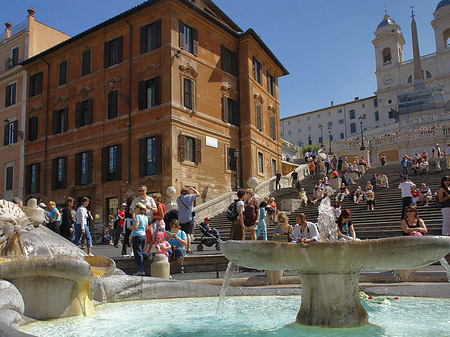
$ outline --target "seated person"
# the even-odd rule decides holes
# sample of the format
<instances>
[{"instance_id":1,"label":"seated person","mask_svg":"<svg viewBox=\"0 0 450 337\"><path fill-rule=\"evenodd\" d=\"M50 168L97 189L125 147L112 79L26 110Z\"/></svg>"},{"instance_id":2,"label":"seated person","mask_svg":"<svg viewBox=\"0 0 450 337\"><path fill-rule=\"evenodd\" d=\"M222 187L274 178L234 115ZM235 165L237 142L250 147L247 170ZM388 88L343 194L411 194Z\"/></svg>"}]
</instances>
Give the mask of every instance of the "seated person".
<instances>
[{"instance_id":1,"label":"seated person","mask_svg":"<svg viewBox=\"0 0 450 337\"><path fill-rule=\"evenodd\" d=\"M341 182L345 184L345 186L347 186L351 184L356 184L353 180L352 178L347 178L347 174L343 174L341 178Z\"/></svg>"},{"instance_id":2,"label":"seated person","mask_svg":"<svg viewBox=\"0 0 450 337\"><path fill-rule=\"evenodd\" d=\"M302 200L301 201L301 205L303 206L306 206L308 202L308 198L306 194L306 192L304 188L301 188L300 193L299 191L298 199Z\"/></svg>"},{"instance_id":3,"label":"seated person","mask_svg":"<svg viewBox=\"0 0 450 337\"><path fill-rule=\"evenodd\" d=\"M359 178L364 175L359 171L358 166L358 165L357 161L354 161L352 165L349 170L351 171L349 172L356 172L358 174L358 178Z\"/></svg>"},{"instance_id":4,"label":"seated person","mask_svg":"<svg viewBox=\"0 0 450 337\"><path fill-rule=\"evenodd\" d=\"M427 183L422 183L419 198L420 202L424 203L425 201L425 207L428 207L429 205L429 201L433 198L431 190L426 184Z\"/></svg>"},{"instance_id":5,"label":"seated person","mask_svg":"<svg viewBox=\"0 0 450 337\"><path fill-rule=\"evenodd\" d=\"M416 207L412 206L406 206L406 214L405 218L401 222L401 227L404 235L408 235L417 236L425 235L427 233L427 229L425 224L423 220L418 217L418 213Z\"/></svg>"},{"instance_id":6,"label":"seated person","mask_svg":"<svg viewBox=\"0 0 450 337\"><path fill-rule=\"evenodd\" d=\"M420 199L420 190L415 188L412 188L411 191L412 201L412 205L416 207L417 207L417 203Z\"/></svg>"},{"instance_id":7,"label":"seated person","mask_svg":"<svg viewBox=\"0 0 450 337\"><path fill-rule=\"evenodd\" d=\"M341 187L339 191L336 196L336 200L342 202L344 199L346 195L347 197L350 193L348 189L347 188L344 183L341 183Z\"/></svg>"},{"instance_id":8,"label":"seated person","mask_svg":"<svg viewBox=\"0 0 450 337\"><path fill-rule=\"evenodd\" d=\"M346 173L348 172L350 167L347 161L344 160L344 162L342 164L341 172Z\"/></svg>"},{"instance_id":9,"label":"seated person","mask_svg":"<svg viewBox=\"0 0 450 337\"><path fill-rule=\"evenodd\" d=\"M277 236L286 236L286 241L290 242L294 240L293 235L293 228L290 224L289 226L288 220L289 220L287 216L284 212L281 212L278 217L278 224L274 229L273 236L273 240L278 240Z\"/></svg>"},{"instance_id":10,"label":"seated person","mask_svg":"<svg viewBox=\"0 0 450 337\"><path fill-rule=\"evenodd\" d=\"M183 263L186 253L185 248L187 244L187 236L185 232L181 230L178 220L174 219L170 224L171 231L169 235L168 233L166 238L170 244L171 248L168 249L169 259L175 256L180 266L181 273L184 273L184 267Z\"/></svg>"},{"instance_id":11,"label":"seated person","mask_svg":"<svg viewBox=\"0 0 450 337\"><path fill-rule=\"evenodd\" d=\"M367 167L367 164L363 157L362 156L359 160L359 165L364 165L362 166Z\"/></svg>"},{"instance_id":12,"label":"seated person","mask_svg":"<svg viewBox=\"0 0 450 337\"><path fill-rule=\"evenodd\" d=\"M356 204L364 200L364 192L362 191L361 186L358 186L354 193L353 198L353 202Z\"/></svg>"},{"instance_id":13,"label":"seated person","mask_svg":"<svg viewBox=\"0 0 450 337\"><path fill-rule=\"evenodd\" d=\"M374 189L378 189L377 180L377 175L375 174L373 174L370 180L370 184L372 185L372 190Z\"/></svg>"},{"instance_id":14,"label":"seated person","mask_svg":"<svg viewBox=\"0 0 450 337\"><path fill-rule=\"evenodd\" d=\"M293 236L295 242L307 243L312 242L316 242L320 241L319 239L319 235L317 227L314 223L306 221L306 217L304 213L299 213L296 218L297 223L294 228Z\"/></svg>"},{"instance_id":15,"label":"seated person","mask_svg":"<svg viewBox=\"0 0 450 337\"><path fill-rule=\"evenodd\" d=\"M335 200L335 202L333 206L333 212L336 220L340 215L341 213L341 206L339 201Z\"/></svg>"},{"instance_id":16,"label":"seated person","mask_svg":"<svg viewBox=\"0 0 450 337\"><path fill-rule=\"evenodd\" d=\"M352 215L350 210L348 209L343 209L338 219L337 220L337 228L338 240L356 240L356 234L353 226L351 220L350 220Z\"/></svg>"},{"instance_id":17,"label":"seated person","mask_svg":"<svg viewBox=\"0 0 450 337\"><path fill-rule=\"evenodd\" d=\"M423 159L422 159L419 165L420 169L420 173L423 174L428 174L429 170L429 166L428 161L427 161Z\"/></svg>"},{"instance_id":18,"label":"seated person","mask_svg":"<svg viewBox=\"0 0 450 337\"><path fill-rule=\"evenodd\" d=\"M217 238L215 239L220 239L220 235L218 230L210 227L210 219L209 217L205 217L203 222L198 225L203 228L205 232L211 236Z\"/></svg>"},{"instance_id":19,"label":"seated person","mask_svg":"<svg viewBox=\"0 0 450 337\"><path fill-rule=\"evenodd\" d=\"M330 179L338 178L339 176L338 172L337 172L333 166L331 166L330 171L331 172L330 175Z\"/></svg>"},{"instance_id":20,"label":"seated person","mask_svg":"<svg viewBox=\"0 0 450 337\"><path fill-rule=\"evenodd\" d=\"M377 179L379 186L379 188L389 188L389 181L386 175L382 172L381 171L378 175L378 179Z\"/></svg>"},{"instance_id":21,"label":"seated person","mask_svg":"<svg viewBox=\"0 0 450 337\"><path fill-rule=\"evenodd\" d=\"M322 188L319 186L317 186L315 192L315 199L311 202L314 204L319 201L323 199L324 195Z\"/></svg>"},{"instance_id":22,"label":"seated person","mask_svg":"<svg viewBox=\"0 0 450 337\"><path fill-rule=\"evenodd\" d=\"M367 210L374 210L374 202L375 194L372 190L368 190L366 194L367 208Z\"/></svg>"},{"instance_id":23,"label":"seated person","mask_svg":"<svg viewBox=\"0 0 450 337\"><path fill-rule=\"evenodd\" d=\"M411 166L412 173L415 175L419 174L420 167L419 166L419 161L415 159L414 159Z\"/></svg>"}]
</instances>

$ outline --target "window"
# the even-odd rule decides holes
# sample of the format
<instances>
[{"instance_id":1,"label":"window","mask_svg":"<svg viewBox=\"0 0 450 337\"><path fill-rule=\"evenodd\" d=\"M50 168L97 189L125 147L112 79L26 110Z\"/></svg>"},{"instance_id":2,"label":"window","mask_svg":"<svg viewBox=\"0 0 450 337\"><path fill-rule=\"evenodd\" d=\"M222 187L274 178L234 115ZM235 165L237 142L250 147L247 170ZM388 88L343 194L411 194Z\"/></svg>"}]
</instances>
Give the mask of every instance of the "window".
<instances>
[{"instance_id":1,"label":"window","mask_svg":"<svg viewBox=\"0 0 450 337\"><path fill-rule=\"evenodd\" d=\"M378 107L378 100L376 97L373 102L374 102L374 107Z\"/></svg>"},{"instance_id":2,"label":"window","mask_svg":"<svg viewBox=\"0 0 450 337\"><path fill-rule=\"evenodd\" d=\"M301 133L301 128L299 128L298 131L298 133Z\"/></svg>"},{"instance_id":3,"label":"window","mask_svg":"<svg viewBox=\"0 0 450 337\"><path fill-rule=\"evenodd\" d=\"M319 115L318 113L317 118L320 119L320 114Z\"/></svg>"},{"instance_id":4,"label":"window","mask_svg":"<svg viewBox=\"0 0 450 337\"><path fill-rule=\"evenodd\" d=\"M298 146L301 147L302 147L303 144L302 141L298 141Z\"/></svg>"},{"instance_id":5,"label":"window","mask_svg":"<svg viewBox=\"0 0 450 337\"><path fill-rule=\"evenodd\" d=\"M382 53L383 60L383 64L387 64L391 63L392 59L391 49L389 48L385 48Z\"/></svg>"},{"instance_id":6,"label":"window","mask_svg":"<svg viewBox=\"0 0 450 337\"><path fill-rule=\"evenodd\" d=\"M342 109L338 109L338 113L342 113Z\"/></svg>"},{"instance_id":7,"label":"window","mask_svg":"<svg viewBox=\"0 0 450 337\"><path fill-rule=\"evenodd\" d=\"M53 135L61 133L67 131L68 127L68 109L66 106L66 108L54 111L53 110L52 121L52 133Z\"/></svg>"},{"instance_id":8,"label":"window","mask_svg":"<svg viewBox=\"0 0 450 337\"><path fill-rule=\"evenodd\" d=\"M121 144L116 144L118 145L114 145L102 148L102 182L115 181L121 180L121 161L122 163L121 156Z\"/></svg>"},{"instance_id":9,"label":"window","mask_svg":"<svg viewBox=\"0 0 450 337\"><path fill-rule=\"evenodd\" d=\"M355 123L351 123L350 127L351 131L351 133L356 133L356 124Z\"/></svg>"},{"instance_id":10,"label":"window","mask_svg":"<svg viewBox=\"0 0 450 337\"><path fill-rule=\"evenodd\" d=\"M161 44L161 19L155 22L140 28L140 53L143 54L158 48L160 48Z\"/></svg>"},{"instance_id":11,"label":"window","mask_svg":"<svg viewBox=\"0 0 450 337\"><path fill-rule=\"evenodd\" d=\"M362 103L362 108L365 108L365 103Z\"/></svg>"},{"instance_id":12,"label":"window","mask_svg":"<svg viewBox=\"0 0 450 337\"><path fill-rule=\"evenodd\" d=\"M180 48L185 50L188 52L197 56L198 54L198 31L195 29L189 26L185 25L183 21L179 20L179 44Z\"/></svg>"},{"instance_id":13,"label":"window","mask_svg":"<svg viewBox=\"0 0 450 337\"><path fill-rule=\"evenodd\" d=\"M162 135L155 135L155 136L139 139L139 174L142 178L142 176L156 175L162 173Z\"/></svg>"},{"instance_id":14,"label":"window","mask_svg":"<svg viewBox=\"0 0 450 337\"><path fill-rule=\"evenodd\" d=\"M331 116L331 111L328 111L328 115Z\"/></svg>"},{"instance_id":15,"label":"window","mask_svg":"<svg viewBox=\"0 0 450 337\"><path fill-rule=\"evenodd\" d=\"M276 133L275 118L274 116L270 116L270 135L273 140L277 139L276 138Z\"/></svg>"},{"instance_id":16,"label":"window","mask_svg":"<svg viewBox=\"0 0 450 337\"><path fill-rule=\"evenodd\" d=\"M16 120L14 121L9 121L5 124L4 129L4 146L12 144L17 142L17 138L18 130L17 131L18 125L18 121Z\"/></svg>"},{"instance_id":17,"label":"window","mask_svg":"<svg viewBox=\"0 0 450 337\"><path fill-rule=\"evenodd\" d=\"M272 162L272 176L275 176L276 174L276 170L277 172L276 167L276 160L272 159L271 164Z\"/></svg>"},{"instance_id":18,"label":"window","mask_svg":"<svg viewBox=\"0 0 450 337\"><path fill-rule=\"evenodd\" d=\"M81 76L85 76L91 73L91 50L87 50L83 52L81 58Z\"/></svg>"},{"instance_id":19,"label":"window","mask_svg":"<svg viewBox=\"0 0 450 337\"><path fill-rule=\"evenodd\" d=\"M201 140L199 139L179 134L179 158L181 162L186 161L194 162L195 164L199 164L201 161Z\"/></svg>"},{"instance_id":20,"label":"window","mask_svg":"<svg viewBox=\"0 0 450 337\"><path fill-rule=\"evenodd\" d=\"M308 126L308 131L311 131L311 126Z\"/></svg>"},{"instance_id":21,"label":"window","mask_svg":"<svg viewBox=\"0 0 450 337\"><path fill-rule=\"evenodd\" d=\"M288 134L289 135L291 135L291 131L289 129Z\"/></svg>"},{"instance_id":22,"label":"window","mask_svg":"<svg viewBox=\"0 0 450 337\"><path fill-rule=\"evenodd\" d=\"M40 177L40 163L35 163L26 166L26 193L29 194L34 194L39 193Z\"/></svg>"},{"instance_id":23,"label":"window","mask_svg":"<svg viewBox=\"0 0 450 337\"><path fill-rule=\"evenodd\" d=\"M379 111L375 111L375 121L379 121Z\"/></svg>"},{"instance_id":24,"label":"window","mask_svg":"<svg viewBox=\"0 0 450 337\"><path fill-rule=\"evenodd\" d=\"M275 87L275 77L270 74L268 70L267 72L267 79L268 91L271 95L275 97L276 90Z\"/></svg>"},{"instance_id":25,"label":"window","mask_svg":"<svg viewBox=\"0 0 450 337\"><path fill-rule=\"evenodd\" d=\"M258 130L262 131L262 107L260 105L256 105L256 125ZM290 135L290 130L289 133Z\"/></svg>"},{"instance_id":26,"label":"window","mask_svg":"<svg viewBox=\"0 0 450 337\"><path fill-rule=\"evenodd\" d=\"M38 137L38 117L30 117L28 120L28 139L29 141L33 141L37 139Z\"/></svg>"},{"instance_id":27,"label":"window","mask_svg":"<svg viewBox=\"0 0 450 337\"><path fill-rule=\"evenodd\" d=\"M258 172L260 173L264 173L264 167L263 154L260 152L258 152Z\"/></svg>"},{"instance_id":28,"label":"window","mask_svg":"<svg viewBox=\"0 0 450 337\"><path fill-rule=\"evenodd\" d=\"M332 141L334 140L333 137L334 136L330 134L329 136L329 140Z\"/></svg>"},{"instance_id":29,"label":"window","mask_svg":"<svg viewBox=\"0 0 450 337\"><path fill-rule=\"evenodd\" d=\"M290 125L290 121L288 121L288 125Z\"/></svg>"},{"instance_id":30,"label":"window","mask_svg":"<svg viewBox=\"0 0 450 337\"><path fill-rule=\"evenodd\" d=\"M117 90L113 90L108 93L108 119L112 119L117 117L118 115L118 92Z\"/></svg>"},{"instance_id":31,"label":"window","mask_svg":"<svg viewBox=\"0 0 450 337\"><path fill-rule=\"evenodd\" d=\"M389 113L389 119L391 119L395 118L395 111L394 110L390 110Z\"/></svg>"},{"instance_id":32,"label":"window","mask_svg":"<svg viewBox=\"0 0 450 337\"><path fill-rule=\"evenodd\" d=\"M42 93L43 81L43 72L40 72L36 74L30 76L29 91L29 96L30 98L33 97Z\"/></svg>"},{"instance_id":33,"label":"window","mask_svg":"<svg viewBox=\"0 0 450 337\"><path fill-rule=\"evenodd\" d=\"M224 46L222 44L221 49L221 53L222 69L227 72L235 76L238 76L238 63L237 54L234 52L228 49Z\"/></svg>"},{"instance_id":34,"label":"window","mask_svg":"<svg viewBox=\"0 0 450 337\"><path fill-rule=\"evenodd\" d=\"M113 40L104 43L104 68L106 68L122 62L123 52L123 37L121 36Z\"/></svg>"},{"instance_id":35,"label":"window","mask_svg":"<svg viewBox=\"0 0 450 337\"><path fill-rule=\"evenodd\" d=\"M61 86L67 83L67 61L64 61L59 64L58 69L59 76L58 81L58 85Z\"/></svg>"},{"instance_id":36,"label":"window","mask_svg":"<svg viewBox=\"0 0 450 337\"><path fill-rule=\"evenodd\" d=\"M83 151L85 152L75 153L75 186L82 186L86 185L91 184L92 180L92 151Z\"/></svg>"},{"instance_id":37,"label":"window","mask_svg":"<svg viewBox=\"0 0 450 337\"><path fill-rule=\"evenodd\" d=\"M224 122L227 122L233 125L238 126L240 125L239 106L239 102L233 100L227 97L223 97L223 118Z\"/></svg>"},{"instance_id":38,"label":"window","mask_svg":"<svg viewBox=\"0 0 450 337\"><path fill-rule=\"evenodd\" d=\"M322 144L323 143L323 139L320 135L319 140L319 144Z\"/></svg>"},{"instance_id":39,"label":"window","mask_svg":"<svg viewBox=\"0 0 450 337\"><path fill-rule=\"evenodd\" d=\"M327 123L328 127L332 127L333 126L333 122L331 121Z\"/></svg>"},{"instance_id":40,"label":"window","mask_svg":"<svg viewBox=\"0 0 450 337\"><path fill-rule=\"evenodd\" d=\"M257 57L253 57L253 74L254 78L258 83L262 85L263 81L262 76L262 64L255 58Z\"/></svg>"},{"instance_id":41,"label":"window","mask_svg":"<svg viewBox=\"0 0 450 337\"><path fill-rule=\"evenodd\" d=\"M339 119L338 122L338 124L344 124L344 119Z\"/></svg>"},{"instance_id":42,"label":"window","mask_svg":"<svg viewBox=\"0 0 450 337\"><path fill-rule=\"evenodd\" d=\"M76 128L88 125L92 123L93 102L92 98L84 101L76 103Z\"/></svg>"},{"instance_id":43,"label":"window","mask_svg":"<svg viewBox=\"0 0 450 337\"><path fill-rule=\"evenodd\" d=\"M19 47L16 47L12 49L11 56L11 68L16 66L19 62Z\"/></svg>"},{"instance_id":44,"label":"window","mask_svg":"<svg viewBox=\"0 0 450 337\"><path fill-rule=\"evenodd\" d=\"M344 139L345 137L344 133L340 133L340 139Z\"/></svg>"},{"instance_id":45,"label":"window","mask_svg":"<svg viewBox=\"0 0 450 337\"><path fill-rule=\"evenodd\" d=\"M232 171L236 171L237 167L237 159L235 155L236 149L232 148L227 148L227 170Z\"/></svg>"},{"instance_id":46,"label":"window","mask_svg":"<svg viewBox=\"0 0 450 337\"><path fill-rule=\"evenodd\" d=\"M184 94L184 107L188 108L189 109L193 109L194 107L194 83L192 80L188 79L185 78L183 82Z\"/></svg>"},{"instance_id":47,"label":"window","mask_svg":"<svg viewBox=\"0 0 450 337\"><path fill-rule=\"evenodd\" d=\"M67 184L67 157L61 157L57 158L52 159L52 183L51 181L52 187L51 185L52 190L63 189L65 189Z\"/></svg>"},{"instance_id":48,"label":"window","mask_svg":"<svg viewBox=\"0 0 450 337\"><path fill-rule=\"evenodd\" d=\"M12 84L6 86L5 95L5 107L8 107L12 105L16 104L16 83L12 83Z\"/></svg>"},{"instance_id":49,"label":"window","mask_svg":"<svg viewBox=\"0 0 450 337\"><path fill-rule=\"evenodd\" d=\"M13 179L14 167L11 165L5 167L5 191L8 191L13 189Z\"/></svg>"},{"instance_id":50,"label":"window","mask_svg":"<svg viewBox=\"0 0 450 337\"><path fill-rule=\"evenodd\" d=\"M349 114L350 112L350 119L355 119L355 110L350 110Z\"/></svg>"},{"instance_id":51,"label":"window","mask_svg":"<svg viewBox=\"0 0 450 337\"><path fill-rule=\"evenodd\" d=\"M308 116L307 118L308 122L310 120L310 116Z\"/></svg>"},{"instance_id":52,"label":"window","mask_svg":"<svg viewBox=\"0 0 450 337\"><path fill-rule=\"evenodd\" d=\"M139 110L142 110L156 106L160 104L160 98L159 77L155 77L155 78L139 82L139 98L138 96L139 104Z\"/></svg>"}]
</instances>

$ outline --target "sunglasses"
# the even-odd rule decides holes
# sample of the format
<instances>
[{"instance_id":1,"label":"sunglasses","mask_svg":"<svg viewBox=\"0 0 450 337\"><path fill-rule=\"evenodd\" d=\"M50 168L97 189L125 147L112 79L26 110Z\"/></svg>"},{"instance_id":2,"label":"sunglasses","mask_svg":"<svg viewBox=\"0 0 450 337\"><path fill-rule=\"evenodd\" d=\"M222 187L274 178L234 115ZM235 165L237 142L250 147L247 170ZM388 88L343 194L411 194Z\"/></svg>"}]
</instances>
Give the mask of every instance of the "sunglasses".
<instances>
[{"instance_id":1,"label":"sunglasses","mask_svg":"<svg viewBox=\"0 0 450 337\"><path fill-rule=\"evenodd\" d=\"M147 190L139 190L139 192L145 192Z\"/></svg>"}]
</instances>

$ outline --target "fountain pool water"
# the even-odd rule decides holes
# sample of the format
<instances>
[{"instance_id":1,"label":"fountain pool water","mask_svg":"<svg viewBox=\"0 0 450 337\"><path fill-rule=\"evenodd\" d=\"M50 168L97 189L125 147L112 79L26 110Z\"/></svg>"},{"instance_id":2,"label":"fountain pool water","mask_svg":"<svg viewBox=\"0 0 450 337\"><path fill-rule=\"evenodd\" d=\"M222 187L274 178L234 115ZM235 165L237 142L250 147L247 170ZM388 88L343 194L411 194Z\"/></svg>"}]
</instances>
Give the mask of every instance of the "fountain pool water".
<instances>
[{"instance_id":1,"label":"fountain pool water","mask_svg":"<svg viewBox=\"0 0 450 337\"><path fill-rule=\"evenodd\" d=\"M450 299L425 299L407 298L391 299L391 305L381 304L374 300L362 300L362 304L370 314L372 323L362 327L333 329L299 325L293 321L298 308L300 297L292 296L290 297L229 297L224 301L220 316L216 316L217 298L184 299L125 302L103 305L96 308L96 312L90 317L79 316L29 324L21 327L21 331L34 335L47 337L90 336L105 337L129 335L135 337L144 336L148 337L159 336L196 336L200 337L215 336L350 336L442 336L449 333Z\"/></svg>"}]
</instances>

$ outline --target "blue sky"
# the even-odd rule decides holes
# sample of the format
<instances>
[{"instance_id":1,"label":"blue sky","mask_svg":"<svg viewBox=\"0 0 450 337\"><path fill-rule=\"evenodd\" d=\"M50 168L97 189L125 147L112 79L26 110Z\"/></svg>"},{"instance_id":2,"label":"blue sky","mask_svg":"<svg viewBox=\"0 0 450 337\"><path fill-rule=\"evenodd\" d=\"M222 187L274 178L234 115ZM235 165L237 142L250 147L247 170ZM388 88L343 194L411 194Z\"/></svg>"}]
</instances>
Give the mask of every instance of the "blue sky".
<instances>
[{"instance_id":1,"label":"blue sky","mask_svg":"<svg viewBox=\"0 0 450 337\"><path fill-rule=\"evenodd\" d=\"M377 26L382 21L386 4L389 15L401 26L406 42L404 49L405 59L412 59L410 24L411 6L415 6L416 21L418 26L420 53L424 55L435 52L435 42L431 22L438 0L339 0L306 1L302 0L214 0L216 4L235 22L245 31L249 28L253 28L291 74L279 79L280 105L281 118L330 106L330 100L337 104L353 100L357 96L361 98L371 96L376 89L374 49L371 41ZM143 0L59 0L59 15L57 16L57 0L21 0L10 4L8 11L4 10L0 11L0 22L4 23L10 21L15 25L26 19L26 8L33 7L36 11L36 19L73 36L134 6L140 4Z\"/></svg>"}]
</instances>

